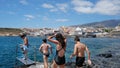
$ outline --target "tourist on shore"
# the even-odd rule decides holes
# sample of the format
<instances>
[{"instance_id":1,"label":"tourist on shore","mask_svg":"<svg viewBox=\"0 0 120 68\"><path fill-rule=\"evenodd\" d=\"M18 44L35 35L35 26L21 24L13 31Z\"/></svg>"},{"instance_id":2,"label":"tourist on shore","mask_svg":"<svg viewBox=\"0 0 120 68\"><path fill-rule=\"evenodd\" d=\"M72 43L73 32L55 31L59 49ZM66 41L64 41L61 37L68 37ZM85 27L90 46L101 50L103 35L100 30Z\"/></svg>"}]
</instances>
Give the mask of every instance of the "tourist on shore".
<instances>
[{"instance_id":1,"label":"tourist on shore","mask_svg":"<svg viewBox=\"0 0 120 68\"><path fill-rule=\"evenodd\" d=\"M52 42L52 43L56 44L56 54L53 61L52 68L57 68L59 65L60 68L64 68L65 66L65 56L66 44L66 40L61 33L57 33L56 35L50 36L48 37L48 41ZM53 38L54 36L56 39L55 41Z\"/></svg>"},{"instance_id":2,"label":"tourist on shore","mask_svg":"<svg viewBox=\"0 0 120 68\"><path fill-rule=\"evenodd\" d=\"M22 50L24 55L23 59L25 60L29 57L27 57L28 49L28 38L27 38L25 33L20 33L20 36L23 40L23 44L21 46L21 50Z\"/></svg>"},{"instance_id":3,"label":"tourist on shore","mask_svg":"<svg viewBox=\"0 0 120 68\"><path fill-rule=\"evenodd\" d=\"M47 44L47 40L45 39L42 40L43 42L40 47L39 49L40 51L43 55L44 64L44 68L48 68L48 59L50 53L51 53L52 55L52 49L51 45ZM49 54L49 47L50 48L50 52Z\"/></svg>"},{"instance_id":4,"label":"tourist on shore","mask_svg":"<svg viewBox=\"0 0 120 68\"><path fill-rule=\"evenodd\" d=\"M85 50L87 52L88 56L88 64L91 65L90 54L90 52L85 44L81 43L79 37L77 35L74 40L75 42L74 51L72 55L69 57L72 58L74 56L76 56L76 68L82 68L83 64L85 60Z\"/></svg>"}]
</instances>

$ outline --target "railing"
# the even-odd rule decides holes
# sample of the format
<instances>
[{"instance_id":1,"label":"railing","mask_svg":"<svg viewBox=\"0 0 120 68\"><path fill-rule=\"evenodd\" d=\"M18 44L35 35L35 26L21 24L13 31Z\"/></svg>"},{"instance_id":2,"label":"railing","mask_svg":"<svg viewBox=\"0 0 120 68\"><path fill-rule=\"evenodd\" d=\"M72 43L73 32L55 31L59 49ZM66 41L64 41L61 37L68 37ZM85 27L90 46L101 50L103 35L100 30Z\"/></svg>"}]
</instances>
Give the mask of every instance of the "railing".
<instances>
[{"instance_id":1,"label":"railing","mask_svg":"<svg viewBox=\"0 0 120 68\"><path fill-rule=\"evenodd\" d=\"M15 59L16 57L15 61L14 68L18 68L18 59L17 61L18 54L18 50L20 46L20 44L18 45L16 45L15 54ZM36 55L37 51L36 46L32 46L34 47L30 47L34 49L34 54L31 55L34 57L34 61L36 65ZM25 67L27 67L26 64ZM28 55L27 56L28 58ZM27 62L26 63L27 65Z\"/></svg>"}]
</instances>

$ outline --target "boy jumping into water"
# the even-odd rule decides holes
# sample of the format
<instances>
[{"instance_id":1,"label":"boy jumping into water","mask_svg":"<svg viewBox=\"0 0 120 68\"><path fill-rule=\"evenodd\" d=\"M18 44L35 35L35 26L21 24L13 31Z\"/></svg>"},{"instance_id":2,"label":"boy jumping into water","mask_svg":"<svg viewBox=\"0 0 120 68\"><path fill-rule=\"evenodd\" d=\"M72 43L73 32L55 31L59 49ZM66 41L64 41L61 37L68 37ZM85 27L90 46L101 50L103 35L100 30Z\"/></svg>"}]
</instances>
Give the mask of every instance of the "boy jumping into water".
<instances>
[{"instance_id":1,"label":"boy jumping into water","mask_svg":"<svg viewBox=\"0 0 120 68\"><path fill-rule=\"evenodd\" d=\"M90 53L86 45L80 42L80 40L78 36L76 36L74 40L75 42L74 51L72 55L69 57L72 58L74 56L76 56L76 68L82 68L83 64L85 60L85 50L87 52L88 56L88 64L91 65L90 54Z\"/></svg>"},{"instance_id":2,"label":"boy jumping into water","mask_svg":"<svg viewBox=\"0 0 120 68\"><path fill-rule=\"evenodd\" d=\"M47 40L45 39L42 40L43 42L39 49L41 53L42 51L43 55L44 65L44 68L48 68L48 61L49 53L49 49L50 47L50 52L52 55L52 49L51 45L47 44Z\"/></svg>"}]
</instances>

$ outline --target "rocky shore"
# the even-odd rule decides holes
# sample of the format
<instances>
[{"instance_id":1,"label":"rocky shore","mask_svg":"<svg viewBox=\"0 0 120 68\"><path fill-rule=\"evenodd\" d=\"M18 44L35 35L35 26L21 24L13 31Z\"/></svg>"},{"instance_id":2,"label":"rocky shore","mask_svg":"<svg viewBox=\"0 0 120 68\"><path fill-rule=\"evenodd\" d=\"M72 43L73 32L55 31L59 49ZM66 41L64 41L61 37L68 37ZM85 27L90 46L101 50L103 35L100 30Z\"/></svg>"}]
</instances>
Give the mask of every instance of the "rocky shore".
<instances>
[{"instance_id":1,"label":"rocky shore","mask_svg":"<svg viewBox=\"0 0 120 68\"><path fill-rule=\"evenodd\" d=\"M112 46L108 48L107 48L100 51L104 51L94 57L92 59L93 63L96 67L94 68L120 68L120 45L114 45L116 46Z\"/></svg>"}]
</instances>

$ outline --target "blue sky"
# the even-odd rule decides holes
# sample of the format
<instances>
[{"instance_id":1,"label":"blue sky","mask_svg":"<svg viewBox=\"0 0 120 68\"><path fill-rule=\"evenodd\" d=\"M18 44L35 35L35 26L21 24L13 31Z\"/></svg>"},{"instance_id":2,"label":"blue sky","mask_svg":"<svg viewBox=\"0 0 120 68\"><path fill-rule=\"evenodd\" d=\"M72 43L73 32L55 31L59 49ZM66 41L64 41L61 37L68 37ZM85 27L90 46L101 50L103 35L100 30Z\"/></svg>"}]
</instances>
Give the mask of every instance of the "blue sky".
<instances>
[{"instance_id":1,"label":"blue sky","mask_svg":"<svg viewBox=\"0 0 120 68\"><path fill-rule=\"evenodd\" d=\"M120 19L120 0L0 0L0 27L17 28L46 28L44 27L56 28L62 26L68 26L82 24L93 22L97 22L105 20L118 19Z\"/></svg>"}]
</instances>

